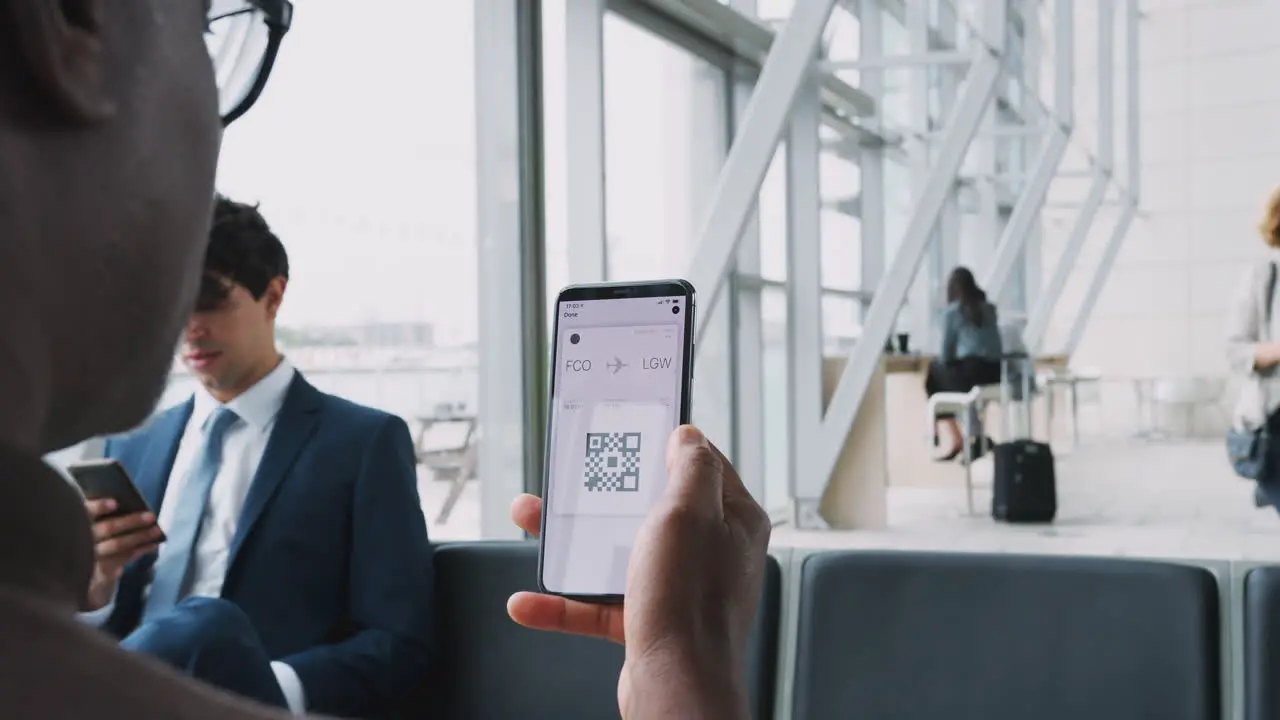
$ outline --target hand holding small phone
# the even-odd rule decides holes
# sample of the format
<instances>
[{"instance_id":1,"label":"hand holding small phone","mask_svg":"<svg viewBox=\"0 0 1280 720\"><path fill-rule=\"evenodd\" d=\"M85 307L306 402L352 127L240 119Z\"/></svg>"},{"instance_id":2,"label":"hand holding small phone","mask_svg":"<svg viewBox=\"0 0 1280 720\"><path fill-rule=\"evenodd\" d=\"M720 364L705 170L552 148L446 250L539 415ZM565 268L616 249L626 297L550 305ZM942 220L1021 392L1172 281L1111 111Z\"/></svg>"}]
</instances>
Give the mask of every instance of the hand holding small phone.
<instances>
[{"instance_id":1,"label":"hand holding small phone","mask_svg":"<svg viewBox=\"0 0 1280 720\"><path fill-rule=\"evenodd\" d=\"M645 517L658 501L667 482L663 445L675 428L690 421L696 320L695 290L687 281L675 279L633 283L611 283L573 286L563 289L556 300L544 488L546 501L541 524L538 582L541 591L590 602L613 604L622 602L629 554Z\"/></svg>"},{"instance_id":2,"label":"hand holding small phone","mask_svg":"<svg viewBox=\"0 0 1280 720\"><path fill-rule=\"evenodd\" d=\"M164 537L153 513L148 510L122 515L118 514L118 502L111 498L85 500L85 504L91 520L95 547L95 567L89 590L86 610L98 610L109 603L125 567L135 560L157 550Z\"/></svg>"},{"instance_id":3,"label":"hand holding small phone","mask_svg":"<svg viewBox=\"0 0 1280 720\"><path fill-rule=\"evenodd\" d=\"M508 613L517 623L535 629L598 637L624 644L627 652L617 694L623 717L748 717L743 661L762 591L771 526L769 517L748 492L728 459L696 429L684 426L673 433L666 452L671 481L638 532L628 568L624 605L609 605L546 594L519 592L508 600ZM512 504L512 520L524 531L537 536L544 505L538 497L523 494Z\"/></svg>"},{"instance_id":4,"label":"hand holding small phone","mask_svg":"<svg viewBox=\"0 0 1280 720\"><path fill-rule=\"evenodd\" d=\"M86 610L97 610L109 603L126 565L156 550L165 537L157 522L156 516L122 464L114 460L106 459L74 464L67 469L85 496L85 504L91 522L95 546L95 566L86 601Z\"/></svg>"}]
</instances>

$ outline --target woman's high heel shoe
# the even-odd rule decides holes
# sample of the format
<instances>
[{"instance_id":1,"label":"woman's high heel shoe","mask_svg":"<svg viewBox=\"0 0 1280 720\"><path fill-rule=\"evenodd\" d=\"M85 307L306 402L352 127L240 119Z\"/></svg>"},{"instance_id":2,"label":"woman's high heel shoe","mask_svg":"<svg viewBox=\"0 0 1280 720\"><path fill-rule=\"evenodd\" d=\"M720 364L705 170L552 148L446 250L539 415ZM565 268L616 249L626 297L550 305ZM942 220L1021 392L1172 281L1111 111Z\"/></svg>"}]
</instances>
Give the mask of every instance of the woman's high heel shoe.
<instances>
[{"instance_id":1,"label":"woman's high heel shoe","mask_svg":"<svg viewBox=\"0 0 1280 720\"><path fill-rule=\"evenodd\" d=\"M956 448L946 455L933 457L935 462L948 462L953 461L960 456L964 449L962 444L962 446Z\"/></svg>"}]
</instances>

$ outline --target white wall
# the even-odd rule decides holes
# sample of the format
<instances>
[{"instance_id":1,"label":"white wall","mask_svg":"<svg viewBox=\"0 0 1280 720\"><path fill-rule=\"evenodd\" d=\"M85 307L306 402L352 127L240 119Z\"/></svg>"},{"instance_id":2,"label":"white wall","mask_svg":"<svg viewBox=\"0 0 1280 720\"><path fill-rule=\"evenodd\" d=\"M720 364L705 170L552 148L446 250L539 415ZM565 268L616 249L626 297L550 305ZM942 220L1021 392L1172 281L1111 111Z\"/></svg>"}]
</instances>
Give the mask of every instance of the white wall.
<instances>
[{"instance_id":1,"label":"white wall","mask_svg":"<svg viewBox=\"0 0 1280 720\"><path fill-rule=\"evenodd\" d=\"M1111 376L1224 376L1223 326L1227 305L1247 263L1265 251L1256 229L1265 196L1280 183L1280 3L1276 0L1143 0L1140 39L1142 213L1134 223L1074 359L1077 366L1098 366ZM1104 209L1057 311L1046 351L1062 343L1117 211ZM1133 389L1116 381L1105 388L1106 414L1114 430L1132 426ZM1060 246L1063 211L1049 211L1046 236L1046 273L1050 271ZM1077 49L1082 81L1092 82L1093 43L1083 37ZM1095 125L1093 101L1080 112L1080 122ZM1203 435L1217 432L1219 423L1206 419L1198 428ZM1078 30L1095 34L1093 20L1082 17ZM1080 94L1090 98L1091 86L1083 82ZM1123 138L1118 135L1117 152L1124 153ZM1054 194L1070 192L1059 186Z\"/></svg>"}]
</instances>

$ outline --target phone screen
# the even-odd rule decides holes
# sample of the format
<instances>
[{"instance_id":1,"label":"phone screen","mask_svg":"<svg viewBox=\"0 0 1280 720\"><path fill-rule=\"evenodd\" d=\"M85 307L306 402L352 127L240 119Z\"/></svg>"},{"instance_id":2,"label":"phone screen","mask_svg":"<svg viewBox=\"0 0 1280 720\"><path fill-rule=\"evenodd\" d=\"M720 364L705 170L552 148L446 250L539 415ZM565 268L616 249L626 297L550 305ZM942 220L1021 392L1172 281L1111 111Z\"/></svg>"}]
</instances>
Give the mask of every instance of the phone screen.
<instances>
[{"instance_id":1,"label":"phone screen","mask_svg":"<svg viewBox=\"0 0 1280 720\"><path fill-rule=\"evenodd\" d=\"M641 523L667 485L666 448L671 432L687 418L686 347L691 351L691 294L600 299L570 300L563 293L557 304L557 314L542 544L541 583L547 592L583 596L613 596L623 594L630 551ZM663 284L665 290L677 290L679 286Z\"/></svg>"}]
</instances>

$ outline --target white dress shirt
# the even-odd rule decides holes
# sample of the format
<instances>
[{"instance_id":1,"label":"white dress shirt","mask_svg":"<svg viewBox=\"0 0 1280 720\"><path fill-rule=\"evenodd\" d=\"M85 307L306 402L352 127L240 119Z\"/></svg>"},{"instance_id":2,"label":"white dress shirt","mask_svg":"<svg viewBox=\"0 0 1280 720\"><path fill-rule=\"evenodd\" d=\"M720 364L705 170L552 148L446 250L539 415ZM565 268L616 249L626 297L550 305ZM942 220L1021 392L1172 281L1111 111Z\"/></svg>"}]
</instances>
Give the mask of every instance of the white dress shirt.
<instances>
[{"instance_id":1,"label":"white dress shirt","mask_svg":"<svg viewBox=\"0 0 1280 720\"><path fill-rule=\"evenodd\" d=\"M263 456L279 411L296 371L287 360L282 360L274 370L248 390L224 405L240 417L224 434L221 466L212 486L200 531L194 545L189 585L183 596L220 597L227 570L230 550L250 487ZM200 454L205 426L213 411L222 405L202 387L194 393L193 411L180 442L158 515L158 524L168 532L178 507L178 501L193 463ZM271 666L292 713L305 713L305 693L297 673L285 663L272 661ZM114 599L105 608L82 615L86 622L103 624L114 609ZM159 553L164 554L166 546L162 544Z\"/></svg>"}]
</instances>

